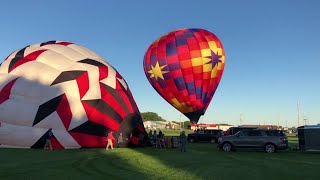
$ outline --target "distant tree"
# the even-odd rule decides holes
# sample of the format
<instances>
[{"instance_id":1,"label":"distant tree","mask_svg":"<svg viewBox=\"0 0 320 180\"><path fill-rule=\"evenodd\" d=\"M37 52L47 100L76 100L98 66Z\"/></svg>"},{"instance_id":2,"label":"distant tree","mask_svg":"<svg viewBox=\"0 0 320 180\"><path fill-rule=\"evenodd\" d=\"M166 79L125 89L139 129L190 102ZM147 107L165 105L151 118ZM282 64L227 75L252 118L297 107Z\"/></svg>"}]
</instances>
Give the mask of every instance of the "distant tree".
<instances>
[{"instance_id":1,"label":"distant tree","mask_svg":"<svg viewBox=\"0 0 320 180\"><path fill-rule=\"evenodd\" d=\"M142 112L144 113L140 113L142 117L143 121L167 121L161 117L156 113L152 112Z\"/></svg>"},{"instance_id":2,"label":"distant tree","mask_svg":"<svg viewBox=\"0 0 320 180\"><path fill-rule=\"evenodd\" d=\"M190 121L186 121L183 123L184 127L185 128L190 128L192 124Z\"/></svg>"},{"instance_id":3,"label":"distant tree","mask_svg":"<svg viewBox=\"0 0 320 180\"><path fill-rule=\"evenodd\" d=\"M316 125L320 125L320 123L319 123Z\"/></svg>"}]
</instances>

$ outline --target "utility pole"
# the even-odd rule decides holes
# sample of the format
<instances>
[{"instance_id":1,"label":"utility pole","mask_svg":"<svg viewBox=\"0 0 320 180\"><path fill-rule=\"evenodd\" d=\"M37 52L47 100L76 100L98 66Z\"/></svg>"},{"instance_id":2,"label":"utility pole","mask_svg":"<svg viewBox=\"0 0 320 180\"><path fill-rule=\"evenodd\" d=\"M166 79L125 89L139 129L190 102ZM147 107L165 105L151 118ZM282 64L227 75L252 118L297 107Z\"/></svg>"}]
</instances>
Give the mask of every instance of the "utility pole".
<instances>
[{"instance_id":1,"label":"utility pole","mask_svg":"<svg viewBox=\"0 0 320 180\"><path fill-rule=\"evenodd\" d=\"M288 128L287 121L286 119L286 128Z\"/></svg>"},{"instance_id":2,"label":"utility pole","mask_svg":"<svg viewBox=\"0 0 320 180\"><path fill-rule=\"evenodd\" d=\"M180 114L179 121L179 128L181 131L181 122L182 114Z\"/></svg>"},{"instance_id":3,"label":"utility pole","mask_svg":"<svg viewBox=\"0 0 320 180\"><path fill-rule=\"evenodd\" d=\"M240 122L239 126L243 125L242 124L242 113L240 113Z\"/></svg>"},{"instance_id":4,"label":"utility pole","mask_svg":"<svg viewBox=\"0 0 320 180\"><path fill-rule=\"evenodd\" d=\"M298 128L300 124L299 125L300 121L300 108L299 101L297 101L297 105L298 117Z\"/></svg>"},{"instance_id":5,"label":"utility pole","mask_svg":"<svg viewBox=\"0 0 320 180\"><path fill-rule=\"evenodd\" d=\"M304 125L308 125L308 119L309 118L305 117L304 113L302 113L303 121L304 121Z\"/></svg>"}]
</instances>

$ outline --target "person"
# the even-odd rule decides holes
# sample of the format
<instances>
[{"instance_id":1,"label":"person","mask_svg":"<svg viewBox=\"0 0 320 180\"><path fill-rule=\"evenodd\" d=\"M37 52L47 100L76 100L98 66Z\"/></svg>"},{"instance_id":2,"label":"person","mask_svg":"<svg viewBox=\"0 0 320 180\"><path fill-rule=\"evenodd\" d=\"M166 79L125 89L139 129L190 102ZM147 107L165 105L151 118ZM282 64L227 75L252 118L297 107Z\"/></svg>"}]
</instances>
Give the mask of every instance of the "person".
<instances>
[{"instance_id":1,"label":"person","mask_svg":"<svg viewBox=\"0 0 320 180\"><path fill-rule=\"evenodd\" d=\"M163 136L163 134L161 130L159 130L159 138L162 138Z\"/></svg>"},{"instance_id":2,"label":"person","mask_svg":"<svg viewBox=\"0 0 320 180\"><path fill-rule=\"evenodd\" d=\"M150 130L148 134L148 140L149 138L148 145L152 146L153 142L152 134L152 130Z\"/></svg>"},{"instance_id":3,"label":"person","mask_svg":"<svg viewBox=\"0 0 320 180\"><path fill-rule=\"evenodd\" d=\"M145 134L141 133L139 135L138 143L140 147L144 147L144 135Z\"/></svg>"},{"instance_id":4,"label":"person","mask_svg":"<svg viewBox=\"0 0 320 180\"><path fill-rule=\"evenodd\" d=\"M164 135L160 129L159 132L158 139L159 143L157 144L159 144L159 148L164 149L162 148L166 148L165 145L164 139Z\"/></svg>"},{"instance_id":5,"label":"person","mask_svg":"<svg viewBox=\"0 0 320 180\"><path fill-rule=\"evenodd\" d=\"M113 151L113 142L114 138L112 132L113 131L110 131L107 136L107 143L106 150L108 150L109 146L110 146Z\"/></svg>"},{"instance_id":6,"label":"person","mask_svg":"<svg viewBox=\"0 0 320 180\"><path fill-rule=\"evenodd\" d=\"M154 131L152 139L153 137L153 146L156 147L157 147L157 133L155 129Z\"/></svg>"},{"instance_id":7,"label":"person","mask_svg":"<svg viewBox=\"0 0 320 180\"><path fill-rule=\"evenodd\" d=\"M44 149L47 149L49 147L50 150L53 150L51 140L52 135L53 137L52 129L51 127L45 135L45 138L46 142L44 146Z\"/></svg>"},{"instance_id":8,"label":"person","mask_svg":"<svg viewBox=\"0 0 320 180\"><path fill-rule=\"evenodd\" d=\"M185 131L182 131L180 134L180 138L181 150L180 148L181 152L186 152L186 138Z\"/></svg>"},{"instance_id":9,"label":"person","mask_svg":"<svg viewBox=\"0 0 320 180\"><path fill-rule=\"evenodd\" d=\"M117 140L118 146L119 149L120 147L120 146L123 142L123 137L121 132L120 132Z\"/></svg>"}]
</instances>

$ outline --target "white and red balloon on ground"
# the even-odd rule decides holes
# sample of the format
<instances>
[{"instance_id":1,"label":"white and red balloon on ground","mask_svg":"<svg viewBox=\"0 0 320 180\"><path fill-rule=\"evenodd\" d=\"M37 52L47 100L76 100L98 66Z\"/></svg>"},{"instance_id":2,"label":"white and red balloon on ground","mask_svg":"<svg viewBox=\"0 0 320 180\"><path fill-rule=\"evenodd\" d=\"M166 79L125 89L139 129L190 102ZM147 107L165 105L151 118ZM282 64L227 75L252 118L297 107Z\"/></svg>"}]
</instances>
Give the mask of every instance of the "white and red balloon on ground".
<instances>
[{"instance_id":1,"label":"white and red balloon on ground","mask_svg":"<svg viewBox=\"0 0 320 180\"><path fill-rule=\"evenodd\" d=\"M108 63L101 57L87 48L69 42L57 41L51 41L27 46L12 53L2 62L0 69L0 144L11 147L40 148L44 146L44 138L49 129L52 128L53 134L52 143L54 148L102 147L106 145L106 135L109 131L113 131L115 136L121 132L126 140L123 146L137 145L139 136L146 133L136 104L126 82L120 74Z\"/></svg>"}]
</instances>

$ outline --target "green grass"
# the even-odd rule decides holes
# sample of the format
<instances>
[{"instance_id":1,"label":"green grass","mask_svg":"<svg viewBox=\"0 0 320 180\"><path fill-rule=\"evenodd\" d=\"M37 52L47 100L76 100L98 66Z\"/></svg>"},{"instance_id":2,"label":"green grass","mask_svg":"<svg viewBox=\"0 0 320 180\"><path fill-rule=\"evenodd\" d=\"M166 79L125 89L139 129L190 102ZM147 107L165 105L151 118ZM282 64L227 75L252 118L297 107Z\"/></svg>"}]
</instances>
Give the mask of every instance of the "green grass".
<instances>
[{"instance_id":1,"label":"green grass","mask_svg":"<svg viewBox=\"0 0 320 180\"><path fill-rule=\"evenodd\" d=\"M203 143L196 143L192 144L187 144L187 153L180 153L178 149L171 149L137 148L133 149L127 148L106 151L102 149L57 150L51 151L32 149L0 149L0 180L13 179L78 179L169 179L258 179L279 179L283 180L288 179L292 180L297 179L319 179L318 171L320 168L320 154L300 152L292 150L282 151L272 154L257 151L239 150L234 152L226 153L218 150L215 144ZM293 146L296 141L296 137L290 137Z\"/></svg>"}]
</instances>

